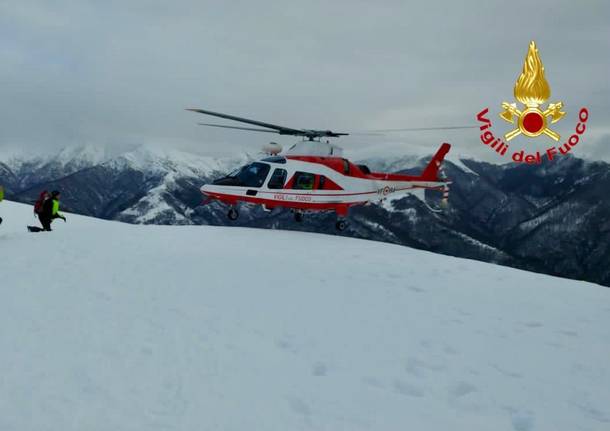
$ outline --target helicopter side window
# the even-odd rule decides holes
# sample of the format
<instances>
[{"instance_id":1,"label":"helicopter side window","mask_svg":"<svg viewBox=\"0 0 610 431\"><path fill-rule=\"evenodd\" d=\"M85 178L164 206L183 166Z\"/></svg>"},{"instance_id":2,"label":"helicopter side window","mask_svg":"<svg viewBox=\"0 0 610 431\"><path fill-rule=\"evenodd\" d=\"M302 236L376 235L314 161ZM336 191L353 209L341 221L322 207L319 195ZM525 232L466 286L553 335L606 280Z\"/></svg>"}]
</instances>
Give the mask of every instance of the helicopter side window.
<instances>
[{"instance_id":1,"label":"helicopter side window","mask_svg":"<svg viewBox=\"0 0 610 431\"><path fill-rule=\"evenodd\" d=\"M318 180L317 189L322 190L344 190L340 186L330 179L324 176L325 175L320 175Z\"/></svg>"},{"instance_id":2,"label":"helicopter side window","mask_svg":"<svg viewBox=\"0 0 610 431\"><path fill-rule=\"evenodd\" d=\"M366 165L362 164L358 164L360 165L357 165L360 170L365 174L370 174L371 172L370 168Z\"/></svg>"},{"instance_id":3,"label":"helicopter side window","mask_svg":"<svg viewBox=\"0 0 610 431\"><path fill-rule=\"evenodd\" d=\"M343 168L345 176L350 174L350 165L348 160L344 159L343 160Z\"/></svg>"},{"instance_id":4,"label":"helicopter side window","mask_svg":"<svg viewBox=\"0 0 610 431\"><path fill-rule=\"evenodd\" d=\"M293 189L306 190L313 190L314 187L315 175L310 173L300 172L295 172L294 178Z\"/></svg>"},{"instance_id":5,"label":"helicopter side window","mask_svg":"<svg viewBox=\"0 0 610 431\"><path fill-rule=\"evenodd\" d=\"M270 168L268 164L256 162L242 168L240 172L236 175L240 186L247 187L261 187L263 184L269 172Z\"/></svg>"},{"instance_id":6,"label":"helicopter side window","mask_svg":"<svg viewBox=\"0 0 610 431\"><path fill-rule=\"evenodd\" d=\"M270 189L282 189L285 183L287 175L287 170L280 168L276 168L272 174L268 182L267 187Z\"/></svg>"}]
</instances>

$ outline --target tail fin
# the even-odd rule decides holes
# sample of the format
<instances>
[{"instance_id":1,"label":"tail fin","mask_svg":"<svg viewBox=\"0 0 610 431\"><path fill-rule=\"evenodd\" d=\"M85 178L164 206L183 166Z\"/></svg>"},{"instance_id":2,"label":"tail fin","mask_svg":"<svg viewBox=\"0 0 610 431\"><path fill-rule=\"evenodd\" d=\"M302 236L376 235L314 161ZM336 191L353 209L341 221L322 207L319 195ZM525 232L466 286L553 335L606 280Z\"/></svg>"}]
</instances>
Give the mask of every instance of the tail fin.
<instances>
[{"instance_id":1,"label":"tail fin","mask_svg":"<svg viewBox=\"0 0 610 431\"><path fill-rule=\"evenodd\" d=\"M424 170L421 176L422 180L427 181L439 181L438 174L441 165L446 155L449 151L451 147L451 145L447 143L443 143L432 159Z\"/></svg>"}]
</instances>

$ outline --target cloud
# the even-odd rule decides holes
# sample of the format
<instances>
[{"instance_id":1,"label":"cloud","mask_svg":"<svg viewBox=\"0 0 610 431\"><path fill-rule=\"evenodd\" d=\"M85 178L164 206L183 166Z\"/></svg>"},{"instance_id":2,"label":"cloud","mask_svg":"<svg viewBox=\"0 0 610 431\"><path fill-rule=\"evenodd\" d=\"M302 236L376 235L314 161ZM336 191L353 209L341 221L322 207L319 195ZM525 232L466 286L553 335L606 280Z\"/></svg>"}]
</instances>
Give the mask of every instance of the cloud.
<instances>
[{"instance_id":1,"label":"cloud","mask_svg":"<svg viewBox=\"0 0 610 431\"><path fill-rule=\"evenodd\" d=\"M586 8L577 2L515 1L495 4L478 2L334 1L287 2L135 1L128 2L60 1L53 2L4 0L0 5L0 117L0 145L55 146L85 142L100 145L128 145L150 142L205 152L252 150L273 138L286 146L294 139L205 128L195 124L205 119L182 109L196 106L295 127L324 128L346 131L368 128L393 128L474 123L474 115L484 106L497 107L501 101L512 98L512 85L520 71L530 38L537 41L555 100L563 100L572 111L586 105L600 121L599 127L607 127L610 118L609 79L610 23L608 2L588 1ZM450 140L462 154L489 158L474 132L429 132L388 137L435 148L440 141ZM348 137L342 145L358 148L383 142L384 138ZM572 127L565 119L566 133Z\"/></svg>"}]
</instances>

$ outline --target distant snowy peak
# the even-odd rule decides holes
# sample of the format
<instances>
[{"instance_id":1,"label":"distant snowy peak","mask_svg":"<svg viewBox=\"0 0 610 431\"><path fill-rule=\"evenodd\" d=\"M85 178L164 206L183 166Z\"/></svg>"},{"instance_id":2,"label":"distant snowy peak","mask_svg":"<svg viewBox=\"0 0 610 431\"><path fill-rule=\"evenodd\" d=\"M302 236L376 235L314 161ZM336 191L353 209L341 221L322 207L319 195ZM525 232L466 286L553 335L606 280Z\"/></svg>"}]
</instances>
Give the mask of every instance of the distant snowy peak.
<instances>
[{"instance_id":1,"label":"distant snowy peak","mask_svg":"<svg viewBox=\"0 0 610 431\"><path fill-rule=\"evenodd\" d=\"M3 174L4 180L8 182L7 186L14 191L25 190L36 185L61 178L102 163L108 158L105 150L92 145L84 145L75 147L67 147L59 151L53 152L49 150L43 150L36 152L32 150L16 149L10 150L4 149L0 154L0 162L12 173L8 177Z\"/></svg>"},{"instance_id":2,"label":"distant snowy peak","mask_svg":"<svg viewBox=\"0 0 610 431\"><path fill-rule=\"evenodd\" d=\"M357 163L367 165L372 171L381 172L396 172L412 168L417 166L423 158L415 155L405 155L397 158L383 157L373 157L357 161Z\"/></svg>"},{"instance_id":3,"label":"distant snowy peak","mask_svg":"<svg viewBox=\"0 0 610 431\"><path fill-rule=\"evenodd\" d=\"M149 184L154 184L145 195L125 208L115 217L120 220L137 223L190 224L194 223L186 215L193 210L189 205L185 205L175 198L174 194L178 191L184 191L185 184L197 193L199 188L206 180L233 170L237 166L246 163L250 158L246 155L230 158L219 158L204 156L170 149L142 146L132 151L120 155L106 162L103 166L119 173L127 171L136 171L142 174Z\"/></svg>"},{"instance_id":4,"label":"distant snowy peak","mask_svg":"<svg viewBox=\"0 0 610 431\"><path fill-rule=\"evenodd\" d=\"M21 149L5 150L0 153L0 160L8 166L16 173L26 170L32 173L32 171L46 168L55 170L62 169L68 174L84 168L90 167L104 162L108 158L106 150L92 145L82 145L84 146L66 147L57 152L42 151L36 152Z\"/></svg>"},{"instance_id":5,"label":"distant snowy peak","mask_svg":"<svg viewBox=\"0 0 610 431\"><path fill-rule=\"evenodd\" d=\"M1 149L0 154L0 161L18 177L35 177L46 180L72 174L80 170L100 165L116 170L129 169L157 176L172 173L181 176L200 176L207 177L227 172L252 160L253 155L243 154L221 158L154 146L142 145L128 151L118 153L107 148L93 145L69 146L55 152L34 152L21 149ZM433 154L424 155L411 153L399 157L391 156L353 157L377 171L395 172L423 165L425 160Z\"/></svg>"},{"instance_id":6,"label":"distant snowy peak","mask_svg":"<svg viewBox=\"0 0 610 431\"><path fill-rule=\"evenodd\" d=\"M400 157L374 157L362 160L358 162L367 165L371 170L379 172L398 172L413 169L418 167L423 168L428 163L432 156L432 154L426 156L414 155L404 155ZM479 175L471 169L464 163L463 159L458 156L451 157L450 156L445 158L445 162L450 162L457 166L460 170L473 175Z\"/></svg>"},{"instance_id":7,"label":"distant snowy peak","mask_svg":"<svg viewBox=\"0 0 610 431\"><path fill-rule=\"evenodd\" d=\"M470 174L478 176L479 174L468 167L466 163L470 160L475 161L471 159L459 158L447 160L453 163L463 171Z\"/></svg>"},{"instance_id":8,"label":"distant snowy peak","mask_svg":"<svg viewBox=\"0 0 610 431\"><path fill-rule=\"evenodd\" d=\"M246 156L219 159L214 157L197 155L192 153L169 149L164 149L153 147L141 146L132 151L124 153L112 159L104 164L108 167L119 170L126 168L148 173L157 174L173 174L190 177L195 176L208 176L214 173L225 172L231 169L235 166L246 161Z\"/></svg>"},{"instance_id":9,"label":"distant snowy peak","mask_svg":"<svg viewBox=\"0 0 610 431\"><path fill-rule=\"evenodd\" d=\"M109 158L108 152L105 148L92 145L85 145L77 147L65 147L54 157L50 160L63 166L79 166L88 167L103 163Z\"/></svg>"},{"instance_id":10,"label":"distant snowy peak","mask_svg":"<svg viewBox=\"0 0 610 431\"><path fill-rule=\"evenodd\" d=\"M99 165L103 165L116 170L130 169L148 173L161 174L173 173L186 176L207 176L214 173L225 172L233 169L236 165L246 163L250 157L244 154L233 157L219 158L170 149L142 145L126 152L116 153L106 148L92 145L66 147L56 152L36 152L20 149L1 149L0 154L0 161L17 176L35 177L45 179L56 178L74 173L80 170Z\"/></svg>"},{"instance_id":11,"label":"distant snowy peak","mask_svg":"<svg viewBox=\"0 0 610 431\"><path fill-rule=\"evenodd\" d=\"M11 169L12 172L18 175L27 166L28 168L42 165L45 159L40 155L27 152L21 149L4 149L0 154L0 161L6 166Z\"/></svg>"}]
</instances>

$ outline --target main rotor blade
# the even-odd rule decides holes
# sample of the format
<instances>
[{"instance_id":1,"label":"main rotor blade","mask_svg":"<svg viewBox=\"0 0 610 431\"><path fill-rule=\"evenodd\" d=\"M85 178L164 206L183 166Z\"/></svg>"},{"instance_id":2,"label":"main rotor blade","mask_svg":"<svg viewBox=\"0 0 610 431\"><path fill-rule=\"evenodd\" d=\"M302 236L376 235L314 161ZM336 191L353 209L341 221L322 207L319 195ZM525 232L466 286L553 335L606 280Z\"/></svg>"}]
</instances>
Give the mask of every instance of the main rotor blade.
<instances>
[{"instance_id":1,"label":"main rotor blade","mask_svg":"<svg viewBox=\"0 0 610 431\"><path fill-rule=\"evenodd\" d=\"M199 125L224 128L251 131L263 132L274 133L279 134L280 132L276 130L262 129L251 128L235 126L222 125L218 124L202 123L198 123L198 125Z\"/></svg>"},{"instance_id":2,"label":"main rotor blade","mask_svg":"<svg viewBox=\"0 0 610 431\"><path fill-rule=\"evenodd\" d=\"M244 123L265 127L270 129L274 129L283 134L294 134L298 135L304 133L304 130L295 129L254 120L249 119L230 115L196 108L187 108L186 110L199 113L218 117Z\"/></svg>"}]
</instances>

